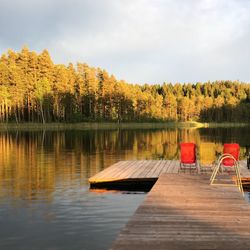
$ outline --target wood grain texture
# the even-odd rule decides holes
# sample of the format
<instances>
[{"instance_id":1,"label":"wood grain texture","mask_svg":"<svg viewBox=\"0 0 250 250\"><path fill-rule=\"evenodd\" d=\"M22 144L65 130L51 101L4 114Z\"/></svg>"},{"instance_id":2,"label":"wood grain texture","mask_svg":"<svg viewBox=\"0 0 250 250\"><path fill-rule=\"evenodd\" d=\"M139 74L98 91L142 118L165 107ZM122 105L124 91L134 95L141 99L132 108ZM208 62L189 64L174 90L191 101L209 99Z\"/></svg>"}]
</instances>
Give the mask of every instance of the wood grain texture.
<instances>
[{"instance_id":1,"label":"wood grain texture","mask_svg":"<svg viewBox=\"0 0 250 250\"><path fill-rule=\"evenodd\" d=\"M163 173L179 173L179 161L175 160L136 160L134 161L123 161L116 163L100 172L89 179L90 184L94 183L98 183L107 182L132 180L134 179L137 181L141 179L145 180L148 179L157 178ZM240 169L242 177L250 179L250 172L246 166L246 161L240 161ZM185 174L197 174L197 170L184 170ZM202 171L201 174L204 175L211 175L211 171Z\"/></svg>"},{"instance_id":2,"label":"wood grain texture","mask_svg":"<svg viewBox=\"0 0 250 250\"><path fill-rule=\"evenodd\" d=\"M163 173L138 209L127 224L120 233L110 250L135 250L140 249L147 250L152 249L159 250L163 250L220 249L231 250L250 249L250 207L236 187L229 187L213 186L209 185L209 176L203 175L195 175Z\"/></svg>"}]
</instances>

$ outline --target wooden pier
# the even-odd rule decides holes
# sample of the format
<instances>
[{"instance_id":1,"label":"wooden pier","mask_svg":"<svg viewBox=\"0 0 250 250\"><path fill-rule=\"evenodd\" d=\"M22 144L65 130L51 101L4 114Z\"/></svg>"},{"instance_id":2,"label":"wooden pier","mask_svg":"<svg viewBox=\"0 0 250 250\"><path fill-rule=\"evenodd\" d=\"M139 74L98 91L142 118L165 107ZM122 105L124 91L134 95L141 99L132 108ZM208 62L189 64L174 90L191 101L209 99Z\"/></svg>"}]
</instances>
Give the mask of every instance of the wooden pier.
<instances>
[{"instance_id":1,"label":"wooden pier","mask_svg":"<svg viewBox=\"0 0 250 250\"><path fill-rule=\"evenodd\" d=\"M89 179L90 185L93 188L116 188L131 187L132 184L138 187L148 184L152 183L150 187L155 183L161 174L166 173L170 174L179 172L179 165L180 165L178 160L138 160L136 161L120 161L98 173ZM250 172L246 166L246 161L240 161L240 169L241 175L243 179L243 183L250 183ZM199 173L202 175L211 175L212 168L208 167L201 166ZM194 174L198 171L191 171L187 170L184 172L188 174L190 173Z\"/></svg>"},{"instance_id":2,"label":"wooden pier","mask_svg":"<svg viewBox=\"0 0 250 250\"><path fill-rule=\"evenodd\" d=\"M149 180L157 180L160 174L167 172L168 173L178 173L179 165L179 161L156 160L143 160L141 161L120 161L109 167L100 172L89 179L90 185L95 185L103 183L111 184L111 183L123 181L133 181L140 180L138 181Z\"/></svg>"},{"instance_id":3,"label":"wooden pier","mask_svg":"<svg viewBox=\"0 0 250 250\"><path fill-rule=\"evenodd\" d=\"M115 164L97 174L89 179L91 187L97 187L107 188L117 184L122 184L128 187L136 183L140 186L146 182L150 182L152 188L146 197L144 202L141 204L127 224L122 230L110 250L135 250L139 249L148 250L206 250L210 249L217 250L250 250L250 206L243 197L236 186L229 186L231 187L209 185L209 180L212 168L204 168L200 167L199 171L194 171L188 170L183 173L179 171L179 161L173 160L146 160L144 161L122 161ZM240 170L243 182L250 185L250 171L247 169L245 161L240 161Z\"/></svg>"},{"instance_id":4,"label":"wooden pier","mask_svg":"<svg viewBox=\"0 0 250 250\"><path fill-rule=\"evenodd\" d=\"M244 199L239 191L236 187L231 187L213 186L209 185L209 176L205 175L194 175L163 173L146 197L144 201L121 232L111 248L113 250L135 250L139 249L148 250L203 250L207 249L234 250L250 250L250 206Z\"/></svg>"}]
</instances>

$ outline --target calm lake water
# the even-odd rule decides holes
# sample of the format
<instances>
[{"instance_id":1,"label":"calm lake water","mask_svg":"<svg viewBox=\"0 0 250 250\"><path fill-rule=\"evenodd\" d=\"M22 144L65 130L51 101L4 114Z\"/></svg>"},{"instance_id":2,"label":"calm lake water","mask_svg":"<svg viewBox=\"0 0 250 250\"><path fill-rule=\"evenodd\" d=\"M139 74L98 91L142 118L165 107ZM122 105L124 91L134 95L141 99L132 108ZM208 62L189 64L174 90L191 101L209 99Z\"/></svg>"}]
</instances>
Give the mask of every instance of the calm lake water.
<instances>
[{"instance_id":1,"label":"calm lake water","mask_svg":"<svg viewBox=\"0 0 250 250\"><path fill-rule=\"evenodd\" d=\"M145 197L145 193L133 192L96 192L89 190L88 178L114 163L120 160L145 159L178 159L179 149L178 144L183 141L192 141L198 144L201 157L206 161L214 160L216 155L222 151L223 143L230 142L236 142L240 144L241 150L241 158L245 158L247 153L250 149L250 128L246 128L186 129L160 129L156 130L144 129L139 130L79 131L50 131L28 132L16 131L0 132L0 249L87 249L108 249L120 230L125 224Z\"/></svg>"}]
</instances>

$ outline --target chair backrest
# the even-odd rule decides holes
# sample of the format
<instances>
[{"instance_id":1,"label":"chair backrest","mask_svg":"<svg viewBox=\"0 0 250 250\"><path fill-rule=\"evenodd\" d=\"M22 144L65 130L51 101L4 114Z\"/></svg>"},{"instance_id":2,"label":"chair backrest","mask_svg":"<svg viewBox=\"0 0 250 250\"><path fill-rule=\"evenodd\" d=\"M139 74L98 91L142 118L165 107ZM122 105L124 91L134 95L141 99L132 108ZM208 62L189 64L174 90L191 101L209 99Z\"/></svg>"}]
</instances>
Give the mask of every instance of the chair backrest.
<instances>
[{"instance_id":1,"label":"chair backrest","mask_svg":"<svg viewBox=\"0 0 250 250\"><path fill-rule=\"evenodd\" d=\"M235 159L237 162L239 159L239 153L240 149L239 144L233 143L229 144L224 144L223 153L224 154L228 154L232 155ZM234 166L234 160L230 158L225 158L223 161L223 165L226 166L231 167L229 166Z\"/></svg>"},{"instance_id":2,"label":"chair backrest","mask_svg":"<svg viewBox=\"0 0 250 250\"><path fill-rule=\"evenodd\" d=\"M180 144L181 152L181 163L188 164L194 164L196 161L196 145L193 143L182 143Z\"/></svg>"}]
</instances>

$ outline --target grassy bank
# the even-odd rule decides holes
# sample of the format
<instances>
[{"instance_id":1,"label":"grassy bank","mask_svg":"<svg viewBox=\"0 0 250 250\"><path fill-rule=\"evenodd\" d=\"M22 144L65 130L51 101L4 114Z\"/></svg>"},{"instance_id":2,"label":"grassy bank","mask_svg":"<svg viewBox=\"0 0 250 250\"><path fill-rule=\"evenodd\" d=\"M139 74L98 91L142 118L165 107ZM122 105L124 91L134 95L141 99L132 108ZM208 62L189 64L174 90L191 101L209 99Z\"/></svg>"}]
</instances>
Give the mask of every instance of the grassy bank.
<instances>
[{"instance_id":1,"label":"grassy bank","mask_svg":"<svg viewBox=\"0 0 250 250\"><path fill-rule=\"evenodd\" d=\"M228 122L224 122L220 123L202 123L202 127L216 128L219 127L249 127L250 125L250 123L244 123Z\"/></svg>"},{"instance_id":2,"label":"grassy bank","mask_svg":"<svg viewBox=\"0 0 250 250\"><path fill-rule=\"evenodd\" d=\"M38 123L18 123L20 124L12 123L0 123L0 130L93 130L99 130L97 129L106 130L111 130L120 128L123 129L149 129L172 128L195 128L203 126L201 123L193 122L137 122L118 123L112 122L84 122L80 123L48 123L44 124Z\"/></svg>"},{"instance_id":3,"label":"grassy bank","mask_svg":"<svg viewBox=\"0 0 250 250\"><path fill-rule=\"evenodd\" d=\"M239 127L250 126L250 124L246 123L210 123L188 122L140 122L122 123L102 122L96 123L98 122L85 122L81 123L49 123L45 124L35 123L22 123L18 124L12 123L0 123L0 131L13 130L21 130L25 131L34 130L89 130L111 130L120 128L123 129L153 129L176 128L199 128L206 127L204 128L223 127Z\"/></svg>"}]
</instances>

